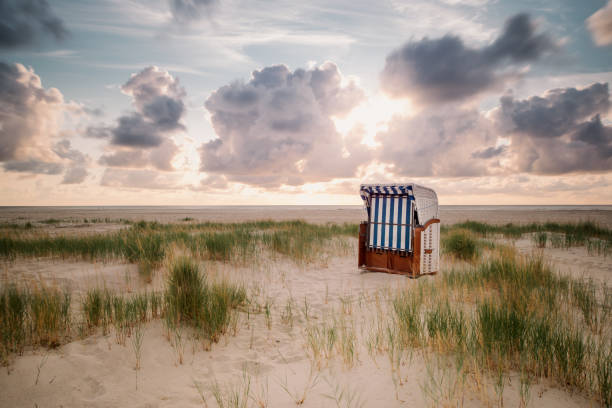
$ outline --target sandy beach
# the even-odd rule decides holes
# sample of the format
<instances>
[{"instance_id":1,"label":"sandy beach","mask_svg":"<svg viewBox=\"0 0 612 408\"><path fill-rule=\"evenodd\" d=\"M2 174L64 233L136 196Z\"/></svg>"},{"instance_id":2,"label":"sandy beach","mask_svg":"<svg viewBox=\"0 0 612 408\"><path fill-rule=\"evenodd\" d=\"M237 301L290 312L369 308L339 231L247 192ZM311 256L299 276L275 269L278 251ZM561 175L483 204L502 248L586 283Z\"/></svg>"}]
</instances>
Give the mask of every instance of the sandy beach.
<instances>
[{"instance_id":1,"label":"sandy beach","mask_svg":"<svg viewBox=\"0 0 612 408\"><path fill-rule=\"evenodd\" d=\"M497 406L494 379L484 377L480 385L463 384L450 367L447 357L417 350L404 355L397 370L385 352L372 352L369 344L379 313L386 313L385 301L401 290L413 288L421 281L440 279L441 274L416 280L397 275L360 272L356 266L356 239L350 239L348 248L335 255L329 254L307 263L299 263L283 258L259 260L249 266L207 261L202 265L210 279L226 279L243 285L254 303L272 305L270 317L266 318L263 313L240 312L233 329L207 350L186 332L179 348L171 341L160 319L145 323L140 368L135 370L135 354L130 345L118 345L111 330L107 335L99 331L56 348L27 349L0 371L0 407L109 407L171 407L176 406L215 407L214 383L228 394L249 391L245 406L254 407L349 407L413 407L445 405L446 397L464 406ZM76 229L67 219L101 218L177 222L186 217L198 221L238 222L257 219L285 220L299 218L313 223L361 221L362 207L321 207L308 208L287 207L185 208L0 208L0 222L38 222L52 218L65 221L43 226L53 234L77 234L90 228L105 232L104 223ZM137 265L115 260L90 262L70 259L25 258L1 262L0 281L70 288L76 302L91 288L100 287L127 294L164 289L167 277L167 263L157 270L151 282L145 282L139 277ZM608 207L587 208L481 208L441 207L442 223L451 224L469 219L496 224L555 221L564 222L593 221L608 228L612 226L612 209ZM576 277L585 277L608 286L612 284L612 257L589 253L585 247L537 249L528 236L509 242L521 255L539 251L554 270ZM356 339L351 362L340 351L315 365L308 343L308 335L314 327L321 327L339 320ZM537 379L531 386L529 406L548 407L585 407L595 405L588 395L558 386L546 379ZM503 395L504 406L512 407L520 404L519 374L511 371ZM442 256L442 273L456 264ZM184 355L182 363L177 352L180 347ZM113 230L122 226L111 222Z\"/></svg>"},{"instance_id":2,"label":"sandy beach","mask_svg":"<svg viewBox=\"0 0 612 408\"><path fill-rule=\"evenodd\" d=\"M124 219L134 221L142 220L164 222L175 222L188 218L198 221L225 222L238 222L271 219L278 221L300 219L313 223L342 222L358 223L366 218L363 206L340 206L327 205L323 206L217 206L183 207L173 206L169 207L147 206L129 207L0 207L0 222L31 221L40 221L53 218L70 220L95 219L109 219L113 220ZM469 220L494 224L544 222L569 222L592 221L608 228L612 227L612 205L608 206L442 206L440 208L440 217L442 224L453 224Z\"/></svg>"}]
</instances>

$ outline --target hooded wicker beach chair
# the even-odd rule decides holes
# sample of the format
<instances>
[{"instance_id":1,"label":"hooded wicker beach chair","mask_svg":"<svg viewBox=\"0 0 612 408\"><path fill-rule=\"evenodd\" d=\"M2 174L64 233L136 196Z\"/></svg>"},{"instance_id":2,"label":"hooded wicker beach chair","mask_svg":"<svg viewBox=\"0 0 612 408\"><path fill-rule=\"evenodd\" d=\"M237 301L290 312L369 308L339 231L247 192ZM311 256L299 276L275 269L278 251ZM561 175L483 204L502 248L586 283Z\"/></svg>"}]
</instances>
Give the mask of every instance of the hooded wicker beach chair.
<instances>
[{"instance_id":1,"label":"hooded wicker beach chair","mask_svg":"<svg viewBox=\"0 0 612 408\"><path fill-rule=\"evenodd\" d=\"M415 184L363 184L360 188L360 192L368 219L360 224L358 265L362 270L402 274L417 277L426 274L436 274L439 269L440 225L437 195L434 190Z\"/></svg>"}]
</instances>

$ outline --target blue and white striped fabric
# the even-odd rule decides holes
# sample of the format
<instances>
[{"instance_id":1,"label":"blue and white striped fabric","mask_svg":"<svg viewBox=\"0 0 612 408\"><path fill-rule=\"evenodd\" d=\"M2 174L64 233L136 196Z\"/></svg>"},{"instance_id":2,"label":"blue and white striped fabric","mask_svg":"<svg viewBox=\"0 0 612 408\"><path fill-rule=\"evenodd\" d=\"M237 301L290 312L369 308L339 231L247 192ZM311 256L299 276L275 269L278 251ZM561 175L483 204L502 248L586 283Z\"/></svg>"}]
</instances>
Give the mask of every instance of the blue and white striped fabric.
<instances>
[{"instance_id":1,"label":"blue and white striped fabric","mask_svg":"<svg viewBox=\"0 0 612 408\"><path fill-rule=\"evenodd\" d=\"M413 185L411 184L401 185L361 185L360 190L360 195L362 199L366 204L367 207L370 207L371 203L371 196L374 194L383 194L404 195L413 196Z\"/></svg>"},{"instance_id":2,"label":"blue and white striped fabric","mask_svg":"<svg viewBox=\"0 0 612 408\"><path fill-rule=\"evenodd\" d=\"M412 183L395 184L360 184L360 195L364 203L370 225L367 234L368 245L370 248L385 249L397 251L413 251L413 245L411 240L416 221L414 217L418 217L418 222L423 225L430 220L438 217L438 205L437 196L434 190Z\"/></svg>"},{"instance_id":3,"label":"blue and white striped fabric","mask_svg":"<svg viewBox=\"0 0 612 408\"><path fill-rule=\"evenodd\" d=\"M413 221L413 207L414 197L405 193L386 193L396 195L386 195L385 192L371 194L369 198L371 205L369 208L370 218L369 246L373 248L389 249L393 250L406 251L412 250L411 234Z\"/></svg>"}]
</instances>

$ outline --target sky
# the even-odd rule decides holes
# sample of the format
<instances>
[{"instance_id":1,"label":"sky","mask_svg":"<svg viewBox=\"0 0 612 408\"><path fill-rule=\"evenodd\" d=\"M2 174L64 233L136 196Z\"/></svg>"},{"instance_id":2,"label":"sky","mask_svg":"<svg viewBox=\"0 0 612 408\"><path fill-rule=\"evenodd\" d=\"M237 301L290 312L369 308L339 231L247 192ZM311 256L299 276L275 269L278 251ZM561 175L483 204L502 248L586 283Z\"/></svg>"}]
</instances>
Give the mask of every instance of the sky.
<instances>
[{"instance_id":1,"label":"sky","mask_svg":"<svg viewBox=\"0 0 612 408\"><path fill-rule=\"evenodd\" d=\"M435 189L442 205L495 205L612 204L612 119L610 97L612 77L612 1L594 0L381 0L295 1L277 0L0 0L0 205L185 205L360 204L358 189L361 183L418 183Z\"/></svg>"}]
</instances>

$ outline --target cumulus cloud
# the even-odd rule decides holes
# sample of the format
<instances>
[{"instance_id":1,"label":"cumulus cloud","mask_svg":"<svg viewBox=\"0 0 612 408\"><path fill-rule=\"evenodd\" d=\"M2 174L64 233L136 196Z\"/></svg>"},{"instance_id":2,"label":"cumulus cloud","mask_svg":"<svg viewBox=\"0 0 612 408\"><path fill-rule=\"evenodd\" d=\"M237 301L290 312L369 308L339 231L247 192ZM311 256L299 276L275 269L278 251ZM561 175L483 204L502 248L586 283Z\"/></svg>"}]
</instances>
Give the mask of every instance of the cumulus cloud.
<instances>
[{"instance_id":1,"label":"cumulus cloud","mask_svg":"<svg viewBox=\"0 0 612 408\"><path fill-rule=\"evenodd\" d=\"M61 119L65 112L70 112L73 106L65 103L61 92L54 88L45 89L39 76L31 68L27 68L20 64L8 64L0 62L0 160L3 164L3 171L35 174L54 175L60 174L67 168L64 180L71 183L81 182L87 174L85 166L89 161L89 157L71 146L70 140L56 140L60 134Z\"/></svg>"},{"instance_id":2,"label":"cumulus cloud","mask_svg":"<svg viewBox=\"0 0 612 408\"><path fill-rule=\"evenodd\" d=\"M553 41L545 34L537 33L535 25L527 14L518 14L507 21L503 30L493 42L481 48L471 48L465 45L461 38L453 35L447 35L438 39L425 38L419 41L411 41L394 51L387 57L385 66L381 76L381 83L384 90L392 96L401 97L409 97L424 103L448 102L468 98L484 91L498 88L512 78L516 78L520 71L526 67L528 63L538 59L555 48Z\"/></svg>"},{"instance_id":3,"label":"cumulus cloud","mask_svg":"<svg viewBox=\"0 0 612 408\"><path fill-rule=\"evenodd\" d=\"M160 170L169 171L174 170L171 163L179 149L170 136L178 131L185 130L181 120L185 113L184 99L186 94L178 80L165 70L152 66L144 69L130 78L121 88L122 92L132 97L133 106L135 110L119 117L115 126L106 126L88 127L85 136L100 139L108 138L109 142L106 153L99 158L99 163L112 167L122 167L141 168L151 166Z\"/></svg>"},{"instance_id":4,"label":"cumulus cloud","mask_svg":"<svg viewBox=\"0 0 612 408\"><path fill-rule=\"evenodd\" d=\"M135 110L118 118L116 126L88 126L85 132L86 137L102 139L109 138L112 145L139 148L150 148L160 146L171 132L186 129L180 121L185 113L184 99L186 95L178 80L166 71L154 66L151 66L132 76L121 88L123 93L132 97Z\"/></svg>"},{"instance_id":5,"label":"cumulus cloud","mask_svg":"<svg viewBox=\"0 0 612 408\"><path fill-rule=\"evenodd\" d=\"M508 95L501 97L499 105L488 114L454 106L424 110L414 117L396 116L390 121L388 131L377 134L377 140L381 145L377 157L378 162L391 166L388 170L397 176L408 177L469 177L507 175L519 173L530 173L544 175L608 172L612 167L612 127L605 125L601 118L606 115L610 108L608 84L596 83L583 89L571 88L553 89L540 96L534 96L520 100Z\"/></svg>"},{"instance_id":6,"label":"cumulus cloud","mask_svg":"<svg viewBox=\"0 0 612 408\"><path fill-rule=\"evenodd\" d=\"M184 89L180 86L179 81L166 71L154 66L151 66L132 76L121 88L122 92L132 97L136 111L119 118L117 126L111 130L112 138L111 143L120 146L141 147L145 148L159 146L168 132L184 129L184 127L180 122L185 110L183 99L185 95Z\"/></svg>"},{"instance_id":7,"label":"cumulus cloud","mask_svg":"<svg viewBox=\"0 0 612 408\"><path fill-rule=\"evenodd\" d=\"M505 96L501 98L501 114L502 124L506 125L511 132L528 134L535 138L548 138L561 136L574 129L580 121L599 113L606 113L610 106L608 83L595 83L588 87L580 90L575 88L554 89L548 91L544 96L533 96L524 100L516 100L511 96Z\"/></svg>"},{"instance_id":8,"label":"cumulus cloud","mask_svg":"<svg viewBox=\"0 0 612 408\"><path fill-rule=\"evenodd\" d=\"M237 81L216 90L204 104L211 114L212 122L218 138L204 144L201 148L201 171L223 174L230 180L260 186L299 185L306 182L327 180L337 177L351 177L368 154L367 149L360 142L362 135L355 133L343 139L334 126L332 116L342 117L363 100L365 94L352 80L345 81L335 64L328 62L308 70L298 69L292 72L284 65L270 66L254 72L251 79L247 83Z\"/></svg>"},{"instance_id":9,"label":"cumulus cloud","mask_svg":"<svg viewBox=\"0 0 612 408\"><path fill-rule=\"evenodd\" d=\"M597 11L587 19L587 25L591 33L596 44L600 46L603 46L612 44L612 0L609 0L605 6Z\"/></svg>"},{"instance_id":10,"label":"cumulus cloud","mask_svg":"<svg viewBox=\"0 0 612 408\"><path fill-rule=\"evenodd\" d=\"M604 125L601 120L601 115L606 115L610 108L610 101L608 84L596 83L584 89L568 88L551 90L542 96L535 96L522 100L516 100L510 96L506 96L501 99L501 104L494 117L499 128L510 136L514 167L518 171L542 174L560 174L572 172L596 172L609 171L612 167L612 127Z\"/></svg>"},{"instance_id":11,"label":"cumulus cloud","mask_svg":"<svg viewBox=\"0 0 612 408\"><path fill-rule=\"evenodd\" d=\"M40 79L31 68L27 68L20 64L8 64L0 62L0 124L0 161L17 160L22 160L34 154L40 159L50 160L49 155L41 152L58 130L58 122L63 106L63 96L56 88L44 89Z\"/></svg>"},{"instance_id":12,"label":"cumulus cloud","mask_svg":"<svg viewBox=\"0 0 612 408\"><path fill-rule=\"evenodd\" d=\"M51 36L58 40L63 39L69 34L63 23L53 12L46 0L2 0L0 3L0 47L11 48L33 44L44 38Z\"/></svg>"},{"instance_id":13,"label":"cumulus cloud","mask_svg":"<svg viewBox=\"0 0 612 408\"><path fill-rule=\"evenodd\" d=\"M495 160L497 151L494 146L488 149L474 151L479 146L495 145L497 139L490 122L478 111L471 109L463 109L455 107L446 107L442 109L426 110L413 117L396 116L391 120L388 130L377 135L377 141L381 143L377 158L380 162L392 165L391 171L398 177L471 177L486 174L496 167Z\"/></svg>"},{"instance_id":14,"label":"cumulus cloud","mask_svg":"<svg viewBox=\"0 0 612 408\"><path fill-rule=\"evenodd\" d=\"M163 136L160 129L153 123L146 120L141 114L135 113L134 114L123 116L119 118L117 127L112 130L112 138L111 143L120 146L141 147L145 148L159 146L163 140Z\"/></svg>"},{"instance_id":15,"label":"cumulus cloud","mask_svg":"<svg viewBox=\"0 0 612 408\"><path fill-rule=\"evenodd\" d=\"M169 0L171 12L174 20L179 23L184 23L199 19L210 14L213 7L217 4L218 0Z\"/></svg>"},{"instance_id":16,"label":"cumulus cloud","mask_svg":"<svg viewBox=\"0 0 612 408\"><path fill-rule=\"evenodd\" d=\"M150 151L149 156L149 161L156 169L164 171L171 171L175 169L172 165L172 161L178 152L179 150L178 146L170 139L166 139L162 145L157 148Z\"/></svg>"}]
</instances>

